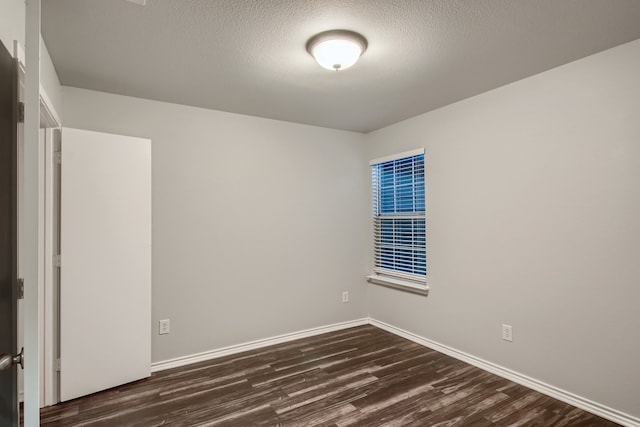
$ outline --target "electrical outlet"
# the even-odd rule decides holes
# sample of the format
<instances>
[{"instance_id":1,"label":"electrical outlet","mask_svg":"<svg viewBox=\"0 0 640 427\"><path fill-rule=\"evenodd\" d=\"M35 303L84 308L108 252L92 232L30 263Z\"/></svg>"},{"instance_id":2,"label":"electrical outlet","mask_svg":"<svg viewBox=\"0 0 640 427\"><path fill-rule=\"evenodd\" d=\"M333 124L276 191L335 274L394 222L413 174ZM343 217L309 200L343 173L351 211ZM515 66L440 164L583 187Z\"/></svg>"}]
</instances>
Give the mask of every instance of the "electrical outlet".
<instances>
[{"instance_id":1,"label":"electrical outlet","mask_svg":"<svg viewBox=\"0 0 640 427\"><path fill-rule=\"evenodd\" d=\"M502 327L502 339L511 342L513 341L512 328L512 326L510 325L503 324Z\"/></svg>"},{"instance_id":2,"label":"electrical outlet","mask_svg":"<svg viewBox=\"0 0 640 427\"><path fill-rule=\"evenodd\" d=\"M349 293L348 291L344 291L342 294L342 302L344 303L348 303L349 301Z\"/></svg>"},{"instance_id":3,"label":"electrical outlet","mask_svg":"<svg viewBox=\"0 0 640 427\"><path fill-rule=\"evenodd\" d=\"M169 334L170 330L170 321L169 319L159 320L159 335L168 334Z\"/></svg>"}]
</instances>

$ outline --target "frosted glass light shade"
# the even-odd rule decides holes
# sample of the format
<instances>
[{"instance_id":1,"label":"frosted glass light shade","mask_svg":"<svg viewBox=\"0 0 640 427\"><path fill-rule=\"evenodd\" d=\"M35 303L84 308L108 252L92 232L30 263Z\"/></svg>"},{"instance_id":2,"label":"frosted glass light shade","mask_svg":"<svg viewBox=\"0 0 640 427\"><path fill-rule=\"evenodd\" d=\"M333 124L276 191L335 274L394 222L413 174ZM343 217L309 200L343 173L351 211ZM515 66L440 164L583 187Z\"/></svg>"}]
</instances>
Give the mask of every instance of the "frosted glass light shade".
<instances>
[{"instance_id":1,"label":"frosted glass light shade","mask_svg":"<svg viewBox=\"0 0 640 427\"><path fill-rule=\"evenodd\" d=\"M333 30L318 34L309 40L307 44L307 50L323 68L336 71L346 69L354 65L362 54L366 49L367 45L366 39L358 33L345 30Z\"/></svg>"}]
</instances>

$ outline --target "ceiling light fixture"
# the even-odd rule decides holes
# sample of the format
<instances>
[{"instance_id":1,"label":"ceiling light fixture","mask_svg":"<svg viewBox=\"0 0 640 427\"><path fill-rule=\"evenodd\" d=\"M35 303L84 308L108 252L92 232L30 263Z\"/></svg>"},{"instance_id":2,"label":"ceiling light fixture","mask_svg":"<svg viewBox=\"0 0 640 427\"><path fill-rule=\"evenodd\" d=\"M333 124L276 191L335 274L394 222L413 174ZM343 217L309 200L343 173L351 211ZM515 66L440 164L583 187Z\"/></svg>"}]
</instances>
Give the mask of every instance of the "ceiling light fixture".
<instances>
[{"instance_id":1,"label":"ceiling light fixture","mask_svg":"<svg viewBox=\"0 0 640 427\"><path fill-rule=\"evenodd\" d=\"M318 34L314 36L308 41L306 46L307 50L323 68L337 71L346 69L354 65L358 59L367 48L367 40L361 35L355 32L347 30L330 30Z\"/></svg>"}]
</instances>

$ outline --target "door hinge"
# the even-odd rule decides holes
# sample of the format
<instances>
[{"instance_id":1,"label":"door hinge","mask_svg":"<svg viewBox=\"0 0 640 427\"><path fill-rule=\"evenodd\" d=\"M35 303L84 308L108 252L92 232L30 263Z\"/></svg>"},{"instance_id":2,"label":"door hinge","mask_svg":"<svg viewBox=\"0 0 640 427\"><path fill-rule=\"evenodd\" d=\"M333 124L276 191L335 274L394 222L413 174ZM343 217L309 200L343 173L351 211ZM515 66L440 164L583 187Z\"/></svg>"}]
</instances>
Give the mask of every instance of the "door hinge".
<instances>
[{"instance_id":1,"label":"door hinge","mask_svg":"<svg viewBox=\"0 0 640 427\"><path fill-rule=\"evenodd\" d=\"M24 123L25 111L25 106L23 102L18 102L18 122L20 123Z\"/></svg>"},{"instance_id":2,"label":"door hinge","mask_svg":"<svg viewBox=\"0 0 640 427\"><path fill-rule=\"evenodd\" d=\"M53 256L53 261L54 267L60 268L61 266L61 256L60 254Z\"/></svg>"},{"instance_id":3,"label":"door hinge","mask_svg":"<svg viewBox=\"0 0 640 427\"><path fill-rule=\"evenodd\" d=\"M61 363L59 358L58 357L55 361L55 370L56 372L60 372L61 370Z\"/></svg>"},{"instance_id":4,"label":"door hinge","mask_svg":"<svg viewBox=\"0 0 640 427\"><path fill-rule=\"evenodd\" d=\"M54 156L55 163L60 164L61 164L61 152L56 152L55 151Z\"/></svg>"},{"instance_id":5,"label":"door hinge","mask_svg":"<svg viewBox=\"0 0 640 427\"><path fill-rule=\"evenodd\" d=\"M21 300L24 299L24 279L20 278L18 278L17 281L17 299Z\"/></svg>"}]
</instances>

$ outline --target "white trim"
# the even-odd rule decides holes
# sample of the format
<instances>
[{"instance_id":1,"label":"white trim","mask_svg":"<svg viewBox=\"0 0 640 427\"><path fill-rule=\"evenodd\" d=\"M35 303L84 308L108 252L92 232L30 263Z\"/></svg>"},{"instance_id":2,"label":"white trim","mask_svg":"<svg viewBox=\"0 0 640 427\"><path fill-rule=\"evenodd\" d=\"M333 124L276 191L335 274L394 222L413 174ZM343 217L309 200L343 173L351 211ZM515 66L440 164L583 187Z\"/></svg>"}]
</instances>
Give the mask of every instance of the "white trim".
<instances>
[{"instance_id":1,"label":"white trim","mask_svg":"<svg viewBox=\"0 0 640 427\"><path fill-rule=\"evenodd\" d=\"M599 416L627 427L640 427L640 418L635 417L546 383L456 349L409 332L381 321L370 318L369 323L384 330L460 360L514 382Z\"/></svg>"},{"instance_id":2,"label":"white trim","mask_svg":"<svg viewBox=\"0 0 640 427\"><path fill-rule=\"evenodd\" d=\"M21 71L23 74L24 72L25 66L24 68L25 60L25 53L23 48L20 44L18 40L14 40L13 47L14 48L13 57L18 60L18 64Z\"/></svg>"},{"instance_id":3,"label":"white trim","mask_svg":"<svg viewBox=\"0 0 640 427\"><path fill-rule=\"evenodd\" d=\"M44 205L45 197L44 177L45 169L45 130L40 127L39 132L38 150L39 152L39 166L38 164L40 182L39 183L38 238L39 245L38 246L38 302L39 324L40 331L39 338L39 348L38 348L40 360L39 387L39 401L40 407L43 407L44 399L44 330L45 321L44 314L45 268L45 203Z\"/></svg>"},{"instance_id":4,"label":"white trim","mask_svg":"<svg viewBox=\"0 0 640 427\"><path fill-rule=\"evenodd\" d=\"M61 127L62 122L43 86L40 83L40 113L41 117L40 124L40 128L57 128ZM24 80L25 66L25 56L24 49L17 40L14 40L14 58L18 60L19 71L21 82Z\"/></svg>"},{"instance_id":5,"label":"white trim","mask_svg":"<svg viewBox=\"0 0 640 427\"><path fill-rule=\"evenodd\" d=\"M57 274L54 256L58 249L53 244L57 239L55 235L58 231L57 214L54 210L57 206L55 199L57 184L54 179L56 175L57 164L55 158L55 140L54 129L47 128L43 130L45 134L44 149L44 206L45 210L44 227L44 292L42 296L44 301L44 310L42 314L44 320L42 345L44 350L43 356L44 362L42 381L44 385L43 405L48 406L58 403L57 390L58 386L57 381L56 350L58 342L57 317L58 313L57 300L57 290L54 285L58 282L55 278Z\"/></svg>"},{"instance_id":6,"label":"white trim","mask_svg":"<svg viewBox=\"0 0 640 427\"><path fill-rule=\"evenodd\" d=\"M414 282L418 284L427 284L427 277L424 275L420 275L412 273L408 273L400 271L379 267L374 267L374 272L376 276L387 276L393 278L403 279L410 282Z\"/></svg>"},{"instance_id":7,"label":"white trim","mask_svg":"<svg viewBox=\"0 0 640 427\"><path fill-rule=\"evenodd\" d=\"M426 278L424 283L418 283L407 280L402 278L398 278L382 275L375 274L367 276L367 281L374 284L386 286L404 290L411 292L418 293L423 295L427 295L429 291L429 287L426 283Z\"/></svg>"},{"instance_id":8,"label":"white trim","mask_svg":"<svg viewBox=\"0 0 640 427\"><path fill-rule=\"evenodd\" d=\"M402 158L411 157L425 153L425 149L423 148L412 150L387 156L375 159L370 161L369 163L371 166L382 163L397 160Z\"/></svg>"},{"instance_id":9,"label":"white trim","mask_svg":"<svg viewBox=\"0 0 640 427\"><path fill-rule=\"evenodd\" d=\"M208 351L157 362L151 363L151 373L187 365L247 351L287 342L316 335L369 324L369 318L363 318L304 330L280 335L277 336L225 347Z\"/></svg>"},{"instance_id":10,"label":"white trim","mask_svg":"<svg viewBox=\"0 0 640 427\"><path fill-rule=\"evenodd\" d=\"M43 184L43 166L39 140L40 118L40 42L41 0L26 2L25 21L25 46L30 46L25 51L25 63L27 67L24 79L24 95L25 115L23 127L24 149L22 168L23 187L23 210L20 216L21 225L20 230L21 235L19 245L20 273L24 279L25 289L25 297L22 305L25 368L24 373L24 426L36 426L40 424L41 340L40 312L41 306L39 291L41 281L43 277L41 229Z\"/></svg>"},{"instance_id":11,"label":"white trim","mask_svg":"<svg viewBox=\"0 0 640 427\"><path fill-rule=\"evenodd\" d=\"M61 127L61 120L54 107L44 88L41 85L40 90L40 105L41 123L41 127L48 128L57 128Z\"/></svg>"}]
</instances>

